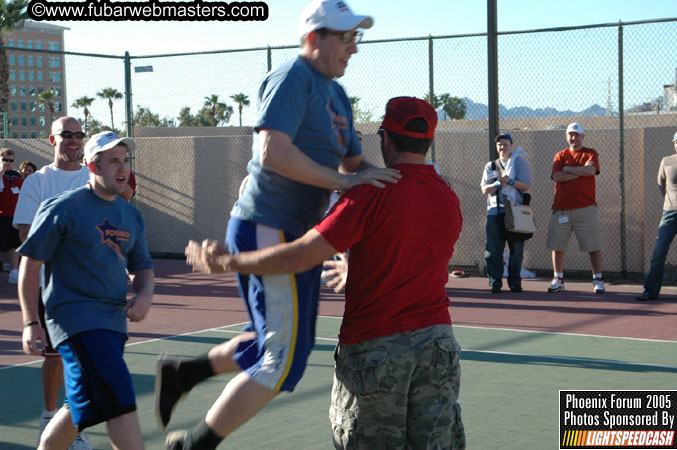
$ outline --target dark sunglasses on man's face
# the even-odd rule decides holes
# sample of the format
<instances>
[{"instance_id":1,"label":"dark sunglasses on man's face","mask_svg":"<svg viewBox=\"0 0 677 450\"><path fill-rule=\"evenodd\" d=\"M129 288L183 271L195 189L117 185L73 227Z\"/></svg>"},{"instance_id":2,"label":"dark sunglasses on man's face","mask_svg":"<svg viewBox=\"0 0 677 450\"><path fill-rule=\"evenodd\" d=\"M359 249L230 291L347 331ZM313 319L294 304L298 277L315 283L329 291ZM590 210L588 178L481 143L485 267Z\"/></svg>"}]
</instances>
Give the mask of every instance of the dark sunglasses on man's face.
<instances>
[{"instance_id":1,"label":"dark sunglasses on man's face","mask_svg":"<svg viewBox=\"0 0 677 450\"><path fill-rule=\"evenodd\" d=\"M5 162L14 162L14 159L10 159L2 158L2 161Z\"/></svg>"},{"instance_id":2,"label":"dark sunglasses on man's face","mask_svg":"<svg viewBox=\"0 0 677 450\"><path fill-rule=\"evenodd\" d=\"M59 133L55 133L55 135L58 135L65 139L73 139L71 138L80 139L84 139L86 136L86 134L82 132L76 132L74 133L70 131L63 131Z\"/></svg>"}]
</instances>

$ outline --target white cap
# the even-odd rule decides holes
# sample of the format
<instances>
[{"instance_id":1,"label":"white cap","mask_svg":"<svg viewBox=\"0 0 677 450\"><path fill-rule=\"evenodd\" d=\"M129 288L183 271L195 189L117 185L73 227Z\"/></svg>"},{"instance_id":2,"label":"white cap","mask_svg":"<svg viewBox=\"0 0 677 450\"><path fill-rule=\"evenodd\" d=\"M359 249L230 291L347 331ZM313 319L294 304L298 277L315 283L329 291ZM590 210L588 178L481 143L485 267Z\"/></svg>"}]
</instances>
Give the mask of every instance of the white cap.
<instances>
[{"instance_id":1,"label":"white cap","mask_svg":"<svg viewBox=\"0 0 677 450\"><path fill-rule=\"evenodd\" d=\"M298 25L298 29L299 37L303 37L310 32L322 28L326 28L338 31L346 31L355 28L360 28L367 29L373 26L374 21L371 16L355 15L345 1L341 0L314 0L305 7L299 18Z\"/></svg>"},{"instance_id":2,"label":"white cap","mask_svg":"<svg viewBox=\"0 0 677 450\"><path fill-rule=\"evenodd\" d=\"M677 141L677 133L676 131L673 137L673 141L672 139L673 142Z\"/></svg>"},{"instance_id":3,"label":"white cap","mask_svg":"<svg viewBox=\"0 0 677 450\"><path fill-rule=\"evenodd\" d=\"M584 132L583 127L578 123L572 123L567 126L566 133L574 132L582 135Z\"/></svg>"},{"instance_id":4,"label":"white cap","mask_svg":"<svg viewBox=\"0 0 677 450\"><path fill-rule=\"evenodd\" d=\"M112 131L106 131L95 134L86 143L84 152L86 161L89 165L95 155L110 149L120 144L124 144L130 152L135 150L137 147L137 143L132 138L126 137L122 138Z\"/></svg>"}]
</instances>

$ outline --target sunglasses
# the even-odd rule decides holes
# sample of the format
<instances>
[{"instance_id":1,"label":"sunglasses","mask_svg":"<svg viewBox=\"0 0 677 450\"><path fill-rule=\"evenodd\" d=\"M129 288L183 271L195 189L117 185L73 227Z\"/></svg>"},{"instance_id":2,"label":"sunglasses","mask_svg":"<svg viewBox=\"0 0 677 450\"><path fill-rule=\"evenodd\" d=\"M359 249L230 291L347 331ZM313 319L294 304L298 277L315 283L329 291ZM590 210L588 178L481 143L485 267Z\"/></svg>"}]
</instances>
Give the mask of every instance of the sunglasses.
<instances>
[{"instance_id":1,"label":"sunglasses","mask_svg":"<svg viewBox=\"0 0 677 450\"><path fill-rule=\"evenodd\" d=\"M70 139L74 138L80 140L85 138L86 134L80 131L74 133L70 131L63 131L59 133L55 133L55 135L58 135L65 139Z\"/></svg>"},{"instance_id":2,"label":"sunglasses","mask_svg":"<svg viewBox=\"0 0 677 450\"><path fill-rule=\"evenodd\" d=\"M2 161L5 162L14 162L14 159L10 159L2 158Z\"/></svg>"},{"instance_id":3,"label":"sunglasses","mask_svg":"<svg viewBox=\"0 0 677 450\"><path fill-rule=\"evenodd\" d=\"M359 31L354 32L349 30L347 31L340 31L330 30L325 28L324 31L326 34L339 36L340 40L343 44L353 43L358 44L360 43L363 37L363 32Z\"/></svg>"}]
</instances>

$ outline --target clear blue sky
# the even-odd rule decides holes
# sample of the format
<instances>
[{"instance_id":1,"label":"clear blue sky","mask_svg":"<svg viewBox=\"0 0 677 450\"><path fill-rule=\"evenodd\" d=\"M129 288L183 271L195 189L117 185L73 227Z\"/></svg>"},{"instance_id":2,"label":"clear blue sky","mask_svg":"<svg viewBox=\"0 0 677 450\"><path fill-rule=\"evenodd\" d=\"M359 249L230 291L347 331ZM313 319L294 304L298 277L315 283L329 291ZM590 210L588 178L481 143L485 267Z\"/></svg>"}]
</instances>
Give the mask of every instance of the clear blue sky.
<instances>
[{"instance_id":1,"label":"clear blue sky","mask_svg":"<svg viewBox=\"0 0 677 450\"><path fill-rule=\"evenodd\" d=\"M306 0L269 0L269 20L261 22L51 22L71 28L66 34L66 49L72 51L114 54L123 54L128 51L133 55L241 48L296 44L296 23L298 15L307 2ZM379 39L486 32L486 0L349 0L349 4L356 13L373 15L376 25L365 34L365 39ZM614 22L677 17L677 0L498 0L498 31L505 31Z\"/></svg>"}]
</instances>

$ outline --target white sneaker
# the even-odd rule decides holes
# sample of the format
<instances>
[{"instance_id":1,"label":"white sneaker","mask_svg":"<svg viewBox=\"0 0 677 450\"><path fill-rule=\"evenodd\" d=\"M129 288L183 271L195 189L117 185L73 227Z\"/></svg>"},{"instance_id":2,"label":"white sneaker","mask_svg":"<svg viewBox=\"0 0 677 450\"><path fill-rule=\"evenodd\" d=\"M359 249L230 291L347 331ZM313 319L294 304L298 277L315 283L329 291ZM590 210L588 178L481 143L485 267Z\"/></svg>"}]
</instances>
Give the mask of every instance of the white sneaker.
<instances>
[{"instance_id":1,"label":"white sneaker","mask_svg":"<svg viewBox=\"0 0 677 450\"><path fill-rule=\"evenodd\" d=\"M69 450L93 450L90 444L88 435L84 432L80 432L76 438L69 448Z\"/></svg>"},{"instance_id":2,"label":"white sneaker","mask_svg":"<svg viewBox=\"0 0 677 450\"><path fill-rule=\"evenodd\" d=\"M605 289L604 283L602 279L593 279L593 283L594 291L595 294L604 294L606 290Z\"/></svg>"},{"instance_id":3,"label":"white sneaker","mask_svg":"<svg viewBox=\"0 0 677 450\"><path fill-rule=\"evenodd\" d=\"M54 416L46 417L43 414L40 419L39 430L39 432L37 441L37 445L39 448L41 437L47 425L52 418Z\"/></svg>"},{"instance_id":4,"label":"white sneaker","mask_svg":"<svg viewBox=\"0 0 677 450\"><path fill-rule=\"evenodd\" d=\"M18 269L12 269L9 274L8 283L8 284L13 285L17 284L18 282Z\"/></svg>"},{"instance_id":5,"label":"white sneaker","mask_svg":"<svg viewBox=\"0 0 677 450\"><path fill-rule=\"evenodd\" d=\"M554 277L551 284L548 288L548 292L552 293L559 292L564 290L564 281L562 278Z\"/></svg>"}]
</instances>

